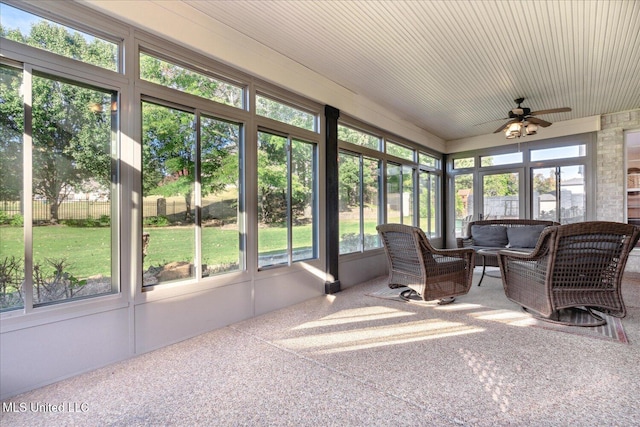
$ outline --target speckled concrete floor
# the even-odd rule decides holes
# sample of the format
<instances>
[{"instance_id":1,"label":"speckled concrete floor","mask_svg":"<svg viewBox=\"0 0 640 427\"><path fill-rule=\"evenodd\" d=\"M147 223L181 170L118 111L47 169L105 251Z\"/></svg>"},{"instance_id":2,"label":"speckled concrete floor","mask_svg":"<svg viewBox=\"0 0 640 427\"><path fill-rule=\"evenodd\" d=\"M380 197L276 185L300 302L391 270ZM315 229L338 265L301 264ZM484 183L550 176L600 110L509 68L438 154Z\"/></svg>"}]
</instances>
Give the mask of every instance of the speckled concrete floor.
<instances>
[{"instance_id":1,"label":"speckled concrete floor","mask_svg":"<svg viewBox=\"0 0 640 427\"><path fill-rule=\"evenodd\" d=\"M407 303L367 296L383 286L384 278L357 285L332 296L324 296L225 328L15 397L9 401L28 409L23 412L2 412L1 426L168 426L270 426L571 426L576 425L631 426L640 424L640 283L624 285L628 314L623 322L630 344L626 344L529 326L525 314L505 297L499 280L486 278L482 285L449 306ZM61 405L64 412L44 411L43 405Z\"/></svg>"}]
</instances>

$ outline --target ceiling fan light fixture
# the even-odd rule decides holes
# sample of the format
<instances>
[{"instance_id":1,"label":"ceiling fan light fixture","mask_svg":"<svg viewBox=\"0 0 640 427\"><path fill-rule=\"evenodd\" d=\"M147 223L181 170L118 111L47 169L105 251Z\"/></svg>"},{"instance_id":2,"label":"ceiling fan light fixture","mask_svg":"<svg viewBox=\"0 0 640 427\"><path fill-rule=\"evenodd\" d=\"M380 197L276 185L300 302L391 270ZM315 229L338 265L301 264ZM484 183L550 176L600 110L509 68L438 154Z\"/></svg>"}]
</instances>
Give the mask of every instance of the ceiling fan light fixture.
<instances>
[{"instance_id":1,"label":"ceiling fan light fixture","mask_svg":"<svg viewBox=\"0 0 640 427\"><path fill-rule=\"evenodd\" d=\"M533 135L537 134L537 131L538 127L536 124L530 123L526 125L526 134L529 135Z\"/></svg>"},{"instance_id":2,"label":"ceiling fan light fixture","mask_svg":"<svg viewBox=\"0 0 640 427\"><path fill-rule=\"evenodd\" d=\"M506 128L505 133L507 139L513 139L521 136L522 124L523 123L517 122L513 123L512 123Z\"/></svg>"}]
</instances>

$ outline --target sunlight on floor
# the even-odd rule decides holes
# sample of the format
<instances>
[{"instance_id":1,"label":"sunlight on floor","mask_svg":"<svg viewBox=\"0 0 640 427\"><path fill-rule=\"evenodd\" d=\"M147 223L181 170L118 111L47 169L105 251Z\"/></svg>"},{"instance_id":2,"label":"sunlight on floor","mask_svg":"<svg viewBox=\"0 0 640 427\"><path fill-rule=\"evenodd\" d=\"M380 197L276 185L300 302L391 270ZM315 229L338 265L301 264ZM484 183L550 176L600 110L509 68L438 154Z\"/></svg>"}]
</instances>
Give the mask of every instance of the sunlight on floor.
<instances>
[{"instance_id":1,"label":"sunlight on floor","mask_svg":"<svg viewBox=\"0 0 640 427\"><path fill-rule=\"evenodd\" d=\"M517 311L502 309L497 310L491 310L474 313L470 313L469 316L477 319L494 321L515 326L529 326L535 323L535 320L529 315L521 311Z\"/></svg>"},{"instance_id":2,"label":"sunlight on floor","mask_svg":"<svg viewBox=\"0 0 640 427\"><path fill-rule=\"evenodd\" d=\"M480 308L484 308L485 306L479 304L463 303L456 302L452 304L442 305L434 305L434 310L451 312L456 311L475 310Z\"/></svg>"},{"instance_id":3,"label":"sunlight on floor","mask_svg":"<svg viewBox=\"0 0 640 427\"><path fill-rule=\"evenodd\" d=\"M322 334L306 335L301 337L285 339L277 341L278 344L293 350L305 350L320 354L326 354L358 350L441 338L465 334L482 332L486 329L457 322L445 321L438 319L433 319L383 325L343 331L338 331ZM379 310L385 307L371 307L369 309Z\"/></svg>"},{"instance_id":4,"label":"sunlight on floor","mask_svg":"<svg viewBox=\"0 0 640 427\"><path fill-rule=\"evenodd\" d=\"M308 322L293 328L293 330L315 328L345 324L362 322L366 322L385 319L409 316L414 316L414 313L403 311L381 306L368 307L346 310L341 311L316 321Z\"/></svg>"},{"instance_id":5,"label":"sunlight on floor","mask_svg":"<svg viewBox=\"0 0 640 427\"><path fill-rule=\"evenodd\" d=\"M492 399L499 407L502 412L505 412L509 409L511 392L513 385L508 382L504 374L502 374L500 368L495 360L488 359L486 355L469 350L459 349L460 353L472 371L479 383L483 384L484 391L490 395Z\"/></svg>"}]
</instances>

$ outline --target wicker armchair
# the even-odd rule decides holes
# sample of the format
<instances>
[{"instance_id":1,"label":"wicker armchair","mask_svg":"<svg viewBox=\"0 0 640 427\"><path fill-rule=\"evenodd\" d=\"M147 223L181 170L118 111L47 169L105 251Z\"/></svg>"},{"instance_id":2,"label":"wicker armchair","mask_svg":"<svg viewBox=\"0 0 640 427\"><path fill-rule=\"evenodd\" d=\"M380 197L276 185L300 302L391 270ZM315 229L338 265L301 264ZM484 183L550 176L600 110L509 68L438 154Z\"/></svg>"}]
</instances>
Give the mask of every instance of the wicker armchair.
<instances>
[{"instance_id":1,"label":"wicker armchair","mask_svg":"<svg viewBox=\"0 0 640 427\"><path fill-rule=\"evenodd\" d=\"M475 254L474 249L436 249L432 247L421 228L398 224L384 224L377 227L378 232L383 242L388 261L389 275L389 287L394 288L406 286L410 289L402 292L400 296L406 299L417 296L421 299L427 301L439 299L442 304L452 302L455 296L467 294L471 287Z\"/></svg>"},{"instance_id":2,"label":"wicker armchair","mask_svg":"<svg viewBox=\"0 0 640 427\"><path fill-rule=\"evenodd\" d=\"M542 232L536 247L530 254L506 250L498 251L498 259L504 288L507 298L521 306L540 319L554 322L579 326L594 326L606 323L604 319L591 311L595 310L617 317L625 317L626 310L621 293L621 280L629 253L639 239L640 229L632 225L612 222L594 221L549 227ZM584 309L596 319L596 323L581 324L563 320L568 310Z\"/></svg>"}]
</instances>

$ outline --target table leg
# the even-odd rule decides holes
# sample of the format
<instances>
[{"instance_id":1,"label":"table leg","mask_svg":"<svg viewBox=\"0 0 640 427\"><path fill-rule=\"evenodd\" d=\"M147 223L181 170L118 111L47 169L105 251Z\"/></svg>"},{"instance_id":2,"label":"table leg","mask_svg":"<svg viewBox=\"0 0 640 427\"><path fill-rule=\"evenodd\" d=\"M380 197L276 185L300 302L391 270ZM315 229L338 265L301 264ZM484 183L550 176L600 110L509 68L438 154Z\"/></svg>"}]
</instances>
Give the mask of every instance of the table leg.
<instances>
[{"instance_id":1,"label":"table leg","mask_svg":"<svg viewBox=\"0 0 640 427\"><path fill-rule=\"evenodd\" d=\"M481 278L477 286L480 286L485 275L486 263L485 257L486 256L482 255L483 262L483 266L482 271Z\"/></svg>"}]
</instances>

